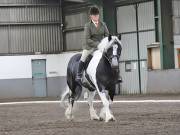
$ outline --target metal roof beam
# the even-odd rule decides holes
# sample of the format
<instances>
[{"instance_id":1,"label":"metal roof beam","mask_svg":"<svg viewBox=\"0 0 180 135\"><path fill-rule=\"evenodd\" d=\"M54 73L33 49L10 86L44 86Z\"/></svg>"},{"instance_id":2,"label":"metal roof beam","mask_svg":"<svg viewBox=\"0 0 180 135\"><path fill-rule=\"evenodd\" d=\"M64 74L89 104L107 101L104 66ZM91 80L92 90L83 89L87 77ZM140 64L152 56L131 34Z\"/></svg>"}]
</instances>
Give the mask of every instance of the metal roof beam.
<instances>
[{"instance_id":1,"label":"metal roof beam","mask_svg":"<svg viewBox=\"0 0 180 135\"><path fill-rule=\"evenodd\" d=\"M83 3L87 1L85 0L65 0L65 2L72 2Z\"/></svg>"}]
</instances>

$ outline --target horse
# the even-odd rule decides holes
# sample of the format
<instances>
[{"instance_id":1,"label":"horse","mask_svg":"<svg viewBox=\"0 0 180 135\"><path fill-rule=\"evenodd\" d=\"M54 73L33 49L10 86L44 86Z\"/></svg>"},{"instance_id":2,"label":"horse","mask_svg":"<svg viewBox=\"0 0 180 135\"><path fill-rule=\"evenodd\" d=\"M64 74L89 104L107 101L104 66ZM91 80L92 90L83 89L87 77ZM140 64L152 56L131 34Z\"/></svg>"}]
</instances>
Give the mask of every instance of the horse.
<instances>
[{"instance_id":1,"label":"horse","mask_svg":"<svg viewBox=\"0 0 180 135\"><path fill-rule=\"evenodd\" d=\"M109 36L102 39L95 52L94 52L92 57L87 60L85 68L85 71L83 75L83 79L82 84L78 83L75 78L77 73L77 69L81 54L76 54L72 56L68 64L67 71L67 88L63 95L62 96L61 101L64 101L65 98L68 94L68 106L65 112L65 114L66 118L72 120L73 118L73 112L72 110L74 105L74 101L78 100L82 92L82 88L86 88L89 90L88 97L89 110L90 114L90 119L93 120L104 120L105 122L114 121L115 119L112 112L109 107L113 100L115 93L115 86L117 83L119 71L119 61L121 53L122 48L121 45L120 36L113 36L109 35ZM96 93L97 92L98 93L103 104L103 107L100 112L100 115L98 116L93 106L93 100Z\"/></svg>"}]
</instances>

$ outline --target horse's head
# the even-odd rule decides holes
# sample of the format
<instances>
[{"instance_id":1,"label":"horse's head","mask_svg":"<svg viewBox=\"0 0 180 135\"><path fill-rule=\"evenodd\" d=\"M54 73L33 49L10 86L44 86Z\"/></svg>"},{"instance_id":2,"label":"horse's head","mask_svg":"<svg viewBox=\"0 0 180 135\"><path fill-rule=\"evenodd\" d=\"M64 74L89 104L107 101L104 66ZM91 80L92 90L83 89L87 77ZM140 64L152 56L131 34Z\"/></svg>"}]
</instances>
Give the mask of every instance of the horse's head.
<instances>
[{"instance_id":1,"label":"horse's head","mask_svg":"<svg viewBox=\"0 0 180 135\"><path fill-rule=\"evenodd\" d=\"M101 50L103 50L103 54L108 60L111 65L112 68L114 69L118 69L119 65L119 60L121 53L122 48L121 45L121 37L113 36L109 35L109 37L107 37L104 39L103 39L98 48Z\"/></svg>"}]
</instances>

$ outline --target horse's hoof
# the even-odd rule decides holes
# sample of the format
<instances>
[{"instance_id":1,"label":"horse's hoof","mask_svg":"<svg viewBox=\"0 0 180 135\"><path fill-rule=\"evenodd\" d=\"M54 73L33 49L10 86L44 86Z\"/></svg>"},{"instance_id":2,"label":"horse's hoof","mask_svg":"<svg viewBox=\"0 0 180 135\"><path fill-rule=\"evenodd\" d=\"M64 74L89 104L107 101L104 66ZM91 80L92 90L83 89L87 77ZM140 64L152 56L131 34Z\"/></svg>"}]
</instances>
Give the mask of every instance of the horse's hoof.
<instances>
[{"instance_id":1,"label":"horse's hoof","mask_svg":"<svg viewBox=\"0 0 180 135\"><path fill-rule=\"evenodd\" d=\"M92 120L97 120L101 119L97 116L93 116L89 118Z\"/></svg>"},{"instance_id":2,"label":"horse's hoof","mask_svg":"<svg viewBox=\"0 0 180 135\"><path fill-rule=\"evenodd\" d=\"M66 119L71 121L72 119L73 121L74 117L72 114L68 114L66 111L65 115Z\"/></svg>"},{"instance_id":3,"label":"horse's hoof","mask_svg":"<svg viewBox=\"0 0 180 135\"><path fill-rule=\"evenodd\" d=\"M91 120L98 121L99 121L99 118L91 118Z\"/></svg>"},{"instance_id":4,"label":"horse's hoof","mask_svg":"<svg viewBox=\"0 0 180 135\"><path fill-rule=\"evenodd\" d=\"M103 121L104 120L101 116L99 119L99 121Z\"/></svg>"},{"instance_id":5,"label":"horse's hoof","mask_svg":"<svg viewBox=\"0 0 180 135\"><path fill-rule=\"evenodd\" d=\"M112 118L108 121L116 121L116 119L114 118Z\"/></svg>"},{"instance_id":6,"label":"horse's hoof","mask_svg":"<svg viewBox=\"0 0 180 135\"><path fill-rule=\"evenodd\" d=\"M113 117L111 118L110 119L105 121L107 123L108 122L112 122L117 120Z\"/></svg>"},{"instance_id":7,"label":"horse's hoof","mask_svg":"<svg viewBox=\"0 0 180 135\"><path fill-rule=\"evenodd\" d=\"M99 121L101 119L99 117L96 117L92 118L92 120Z\"/></svg>"},{"instance_id":8,"label":"horse's hoof","mask_svg":"<svg viewBox=\"0 0 180 135\"><path fill-rule=\"evenodd\" d=\"M69 118L66 119L69 121L73 121L73 119Z\"/></svg>"},{"instance_id":9,"label":"horse's hoof","mask_svg":"<svg viewBox=\"0 0 180 135\"><path fill-rule=\"evenodd\" d=\"M74 118L74 116L66 116L67 120L72 121Z\"/></svg>"}]
</instances>

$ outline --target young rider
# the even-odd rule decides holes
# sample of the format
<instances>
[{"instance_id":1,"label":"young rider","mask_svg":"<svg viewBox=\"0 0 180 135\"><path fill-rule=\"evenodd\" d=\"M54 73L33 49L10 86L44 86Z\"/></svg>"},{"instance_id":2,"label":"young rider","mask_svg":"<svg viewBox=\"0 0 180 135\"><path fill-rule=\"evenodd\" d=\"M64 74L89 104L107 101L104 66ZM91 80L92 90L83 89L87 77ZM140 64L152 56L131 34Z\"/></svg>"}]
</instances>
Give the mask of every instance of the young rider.
<instances>
[{"instance_id":1,"label":"young rider","mask_svg":"<svg viewBox=\"0 0 180 135\"><path fill-rule=\"evenodd\" d=\"M94 6L90 8L89 12L90 16L90 20L89 22L85 24L84 30L84 34L85 42L83 46L83 50L81 58L79 63L78 70L76 78L76 82L77 80L80 84L81 82L82 76L84 68L84 63L87 57L91 54L96 50L98 45L103 38L109 35L109 32L107 27L105 23L101 21L100 22L99 15L99 9L95 6Z\"/></svg>"}]
</instances>

